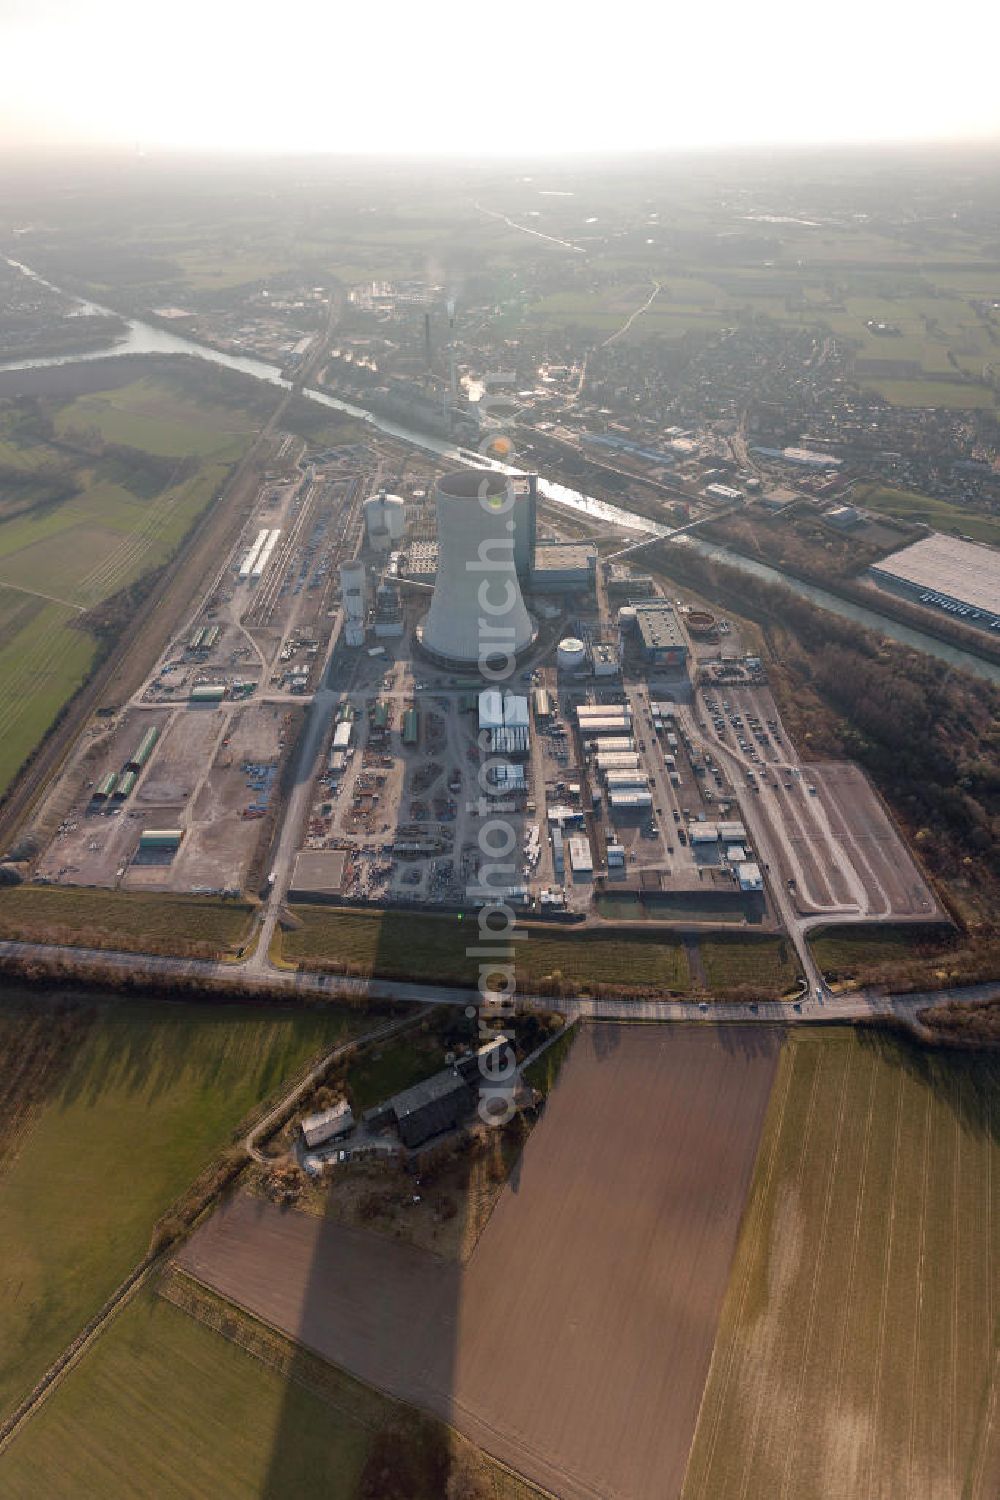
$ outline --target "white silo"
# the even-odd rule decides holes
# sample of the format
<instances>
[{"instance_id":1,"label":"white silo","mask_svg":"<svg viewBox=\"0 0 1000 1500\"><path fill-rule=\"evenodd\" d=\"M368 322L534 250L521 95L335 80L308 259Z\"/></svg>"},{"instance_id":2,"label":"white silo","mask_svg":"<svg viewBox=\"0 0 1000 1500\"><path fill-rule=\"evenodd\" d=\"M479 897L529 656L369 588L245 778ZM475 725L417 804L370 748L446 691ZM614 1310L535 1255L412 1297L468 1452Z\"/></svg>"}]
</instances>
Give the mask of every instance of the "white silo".
<instances>
[{"instance_id":1,"label":"white silo","mask_svg":"<svg viewBox=\"0 0 1000 1500\"><path fill-rule=\"evenodd\" d=\"M576 672L582 670L586 663L586 648L583 641L575 637L570 636L563 639L557 647L557 667L560 672Z\"/></svg>"},{"instance_id":2,"label":"white silo","mask_svg":"<svg viewBox=\"0 0 1000 1500\"><path fill-rule=\"evenodd\" d=\"M398 496L381 491L364 502L363 508L366 532L370 546L376 551L392 550L405 533L405 502Z\"/></svg>"},{"instance_id":3,"label":"white silo","mask_svg":"<svg viewBox=\"0 0 1000 1500\"><path fill-rule=\"evenodd\" d=\"M424 651L441 662L463 666L490 664L486 675L496 675L532 642L534 631L521 594L514 558L514 507L517 502L510 481L501 474L485 471L456 471L439 477L435 484L438 542L438 564L432 604L419 633Z\"/></svg>"}]
</instances>

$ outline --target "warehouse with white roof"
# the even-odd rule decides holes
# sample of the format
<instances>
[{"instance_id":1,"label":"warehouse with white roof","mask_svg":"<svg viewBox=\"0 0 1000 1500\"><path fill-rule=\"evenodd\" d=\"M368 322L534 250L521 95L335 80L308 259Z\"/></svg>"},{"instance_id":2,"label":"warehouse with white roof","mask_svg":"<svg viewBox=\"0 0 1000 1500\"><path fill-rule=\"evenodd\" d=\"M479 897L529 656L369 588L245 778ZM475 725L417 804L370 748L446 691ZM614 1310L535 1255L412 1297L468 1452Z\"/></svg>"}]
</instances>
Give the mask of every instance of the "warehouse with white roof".
<instances>
[{"instance_id":1,"label":"warehouse with white roof","mask_svg":"<svg viewBox=\"0 0 1000 1500\"><path fill-rule=\"evenodd\" d=\"M1000 550L984 544L935 533L881 560L870 568L871 577L881 586L928 607L940 609L965 623L981 629L1000 630Z\"/></svg>"}]
</instances>

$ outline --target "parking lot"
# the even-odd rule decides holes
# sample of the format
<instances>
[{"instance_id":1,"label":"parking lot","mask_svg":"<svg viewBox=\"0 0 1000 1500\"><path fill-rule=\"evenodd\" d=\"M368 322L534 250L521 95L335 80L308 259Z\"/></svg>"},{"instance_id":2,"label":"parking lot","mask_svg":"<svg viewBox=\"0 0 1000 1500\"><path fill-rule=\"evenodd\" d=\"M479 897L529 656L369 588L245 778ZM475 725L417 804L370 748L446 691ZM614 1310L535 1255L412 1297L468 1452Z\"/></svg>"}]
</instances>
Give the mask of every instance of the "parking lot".
<instances>
[{"instance_id":1,"label":"parking lot","mask_svg":"<svg viewBox=\"0 0 1000 1500\"><path fill-rule=\"evenodd\" d=\"M762 824L775 863L770 876L783 882L799 914L931 919L940 914L937 903L886 809L860 768L849 762L803 763L784 729L773 698L768 688L700 689L696 702L699 732L715 742L739 792L749 822Z\"/></svg>"}]
</instances>

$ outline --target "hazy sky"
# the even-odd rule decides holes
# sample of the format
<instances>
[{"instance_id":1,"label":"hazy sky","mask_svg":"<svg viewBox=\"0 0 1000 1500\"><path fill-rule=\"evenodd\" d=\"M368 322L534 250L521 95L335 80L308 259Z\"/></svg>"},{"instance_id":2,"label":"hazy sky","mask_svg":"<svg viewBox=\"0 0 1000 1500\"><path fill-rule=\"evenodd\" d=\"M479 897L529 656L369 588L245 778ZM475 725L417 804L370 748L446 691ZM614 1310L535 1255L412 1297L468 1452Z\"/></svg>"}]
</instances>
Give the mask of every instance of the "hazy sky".
<instances>
[{"instance_id":1,"label":"hazy sky","mask_svg":"<svg viewBox=\"0 0 1000 1500\"><path fill-rule=\"evenodd\" d=\"M1000 90L996 85L1000 9L994 0L950 0L944 7L913 0L705 0L566 4L535 0L349 3L327 0L0 0L0 143L96 143L214 149L488 153L505 155L573 149L686 148L720 144L1000 137Z\"/></svg>"}]
</instances>

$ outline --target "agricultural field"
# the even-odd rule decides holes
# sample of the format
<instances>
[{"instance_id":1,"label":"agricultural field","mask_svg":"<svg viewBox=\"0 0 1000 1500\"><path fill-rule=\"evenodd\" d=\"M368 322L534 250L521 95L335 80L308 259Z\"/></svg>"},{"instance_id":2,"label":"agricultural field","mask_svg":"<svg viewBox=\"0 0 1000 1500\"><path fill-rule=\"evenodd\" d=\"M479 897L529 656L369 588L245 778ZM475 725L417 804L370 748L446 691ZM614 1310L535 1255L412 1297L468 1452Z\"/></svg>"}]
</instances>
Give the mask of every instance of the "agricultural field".
<instances>
[{"instance_id":1,"label":"agricultural field","mask_svg":"<svg viewBox=\"0 0 1000 1500\"><path fill-rule=\"evenodd\" d=\"M88 627L88 612L169 560L252 440L258 418L233 404L186 391L180 378L160 375L113 387L114 374L108 373L109 387L67 400L57 398L0 404L0 468L6 492L0 508L0 793L93 667L98 647L97 635Z\"/></svg>"},{"instance_id":2,"label":"agricultural field","mask_svg":"<svg viewBox=\"0 0 1000 1500\"><path fill-rule=\"evenodd\" d=\"M478 960L467 955L467 949L475 944L476 926L451 916L422 915L417 923L407 912L366 912L296 904L292 908L301 925L281 935L281 956L306 968L312 965L349 973L472 985L478 980ZM619 935L595 929L568 931L524 923L528 938L517 947L516 966L519 985L527 987L549 981L556 990L564 982L579 990L620 987L676 992L687 990L690 980L681 939L660 933Z\"/></svg>"},{"instance_id":3,"label":"agricultural field","mask_svg":"<svg viewBox=\"0 0 1000 1500\"><path fill-rule=\"evenodd\" d=\"M940 926L926 928L916 925L896 925L889 923L850 924L811 933L809 943L815 959L825 973L843 975L856 973L860 970L885 969L888 976L894 966L907 964L923 958L932 959L939 955L944 963L955 947L956 935L952 929Z\"/></svg>"},{"instance_id":4,"label":"agricultural field","mask_svg":"<svg viewBox=\"0 0 1000 1500\"><path fill-rule=\"evenodd\" d=\"M24 588L0 584L0 783L1 794L67 702L88 677L96 657L97 645L93 636L78 624L81 611L75 606L28 594Z\"/></svg>"},{"instance_id":5,"label":"agricultural field","mask_svg":"<svg viewBox=\"0 0 1000 1500\"><path fill-rule=\"evenodd\" d=\"M408 1500L442 1500L441 1474L456 1457L483 1480L488 1500L535 1500L534 1488L490 1462L442 1425L414 1414L176 1276L155 1291L146 1289L130 1303L0 1458L0 1491L10 1497L44 1496L62 1500L89 1495L121 1500L141 1494L164 1500L240 1500L321 1493L330 1500L356 1500L367 1465L403 1446L410 1462Z\"/></svg>"},{"instance_id":6,"label":"agricultural field","mask_svg":"<svg viewBox=\"0 0 1000 1500\"><path fill-rule=\"evenodd\" d=\"M0 1007L0 1044L4 1060L0 1128L9 1150L0 1153L0 1240L5 1248L0 1275L0 1414L9 1412L147 1250L155 1223L232 1139L241 1120L309 1060L371 1023L363 1014L339 1010L254 1009L240 1012L225 1006L87 999L49 1003L7 991Z\"/></svg>"},{"instance_id":7,"label":"agricultural field","mask_svg":"<svg viewBox=\"0 0 1000 1500\"><path fill-rule=\"evenodd\" d=\"M781 996L795 986L799 968L794 950L784 937L749 937L742 934L731 939L725 936L699 937L698 945L709 986L713 990L725 990L740 986L753 986L763 995Z\"/></svg>"},{"instance_id":8,"label":"agricultural field","mask_svg":"<svg viewBox=\"0 0 1000 1500\"><path fill-rule=\"evenodd\" d=\"M997 1314L1000 1303L996 1226L1000 1220L1000 1135L997 1108L1000 1067L994 1056L926 1050L878 1032L795 1032L786 1042L768 1114L683 1491L684 1500L741 1494L752 1500L983 1500L997 1493L999 1448Z\"/></svg>"},{"instance_id":9,"label":"agricultural field","mask_svg":"<svg viewBox=\"0 0 1000 1500\"><path fill-rule=\"evenodd\" d=\"M909 407L936 407L960 410L991 409L997 405L997 398L993 391L981 384L929 379L919 380L873 378L864 380L865 386L883 396L892 406Z\"/></svg>"},{"instance_id":10,"label":"agricultural field","mask_svg":"<svg viewBox=\"0 0 1000 1500\"><path fill-rule=\"evenodd\" d=\"M199 1229L177 1257L186 1273L367 1382L452 1422L468 1437L562 1500L658 1500L679 1491L779 1055L782 1035L771 1028L599 1026L580 1029L518 1164L465 1267L382 1236L238 1195Z\"/></svg>"},{"instance_id":11,"label":"agricultural field","mask_svg":"<svg viewBox=\"0 0 1000 1500\"><path fill-rule=\"evenodd\" d=\"M988 515L978 513L944 500L907 491L872 485L857 487L854 498L859 506L910 522L919 522L943 532L970 536L976 540L1000 546L1000 520Z\"/></svg>"},{"instance_id":12,"label":"agricultural field","mask_svg":"<svg viewBox=\"0 0 1000 1500\"><path fill-rule=\"evenodd\" d=\"M0 939L17 940L206 957L223 956L236 951L247 937L253 908L247 902L213 897L102 890L84 887L24 885L0 888Z\"/></svg>"}]
</instances>

